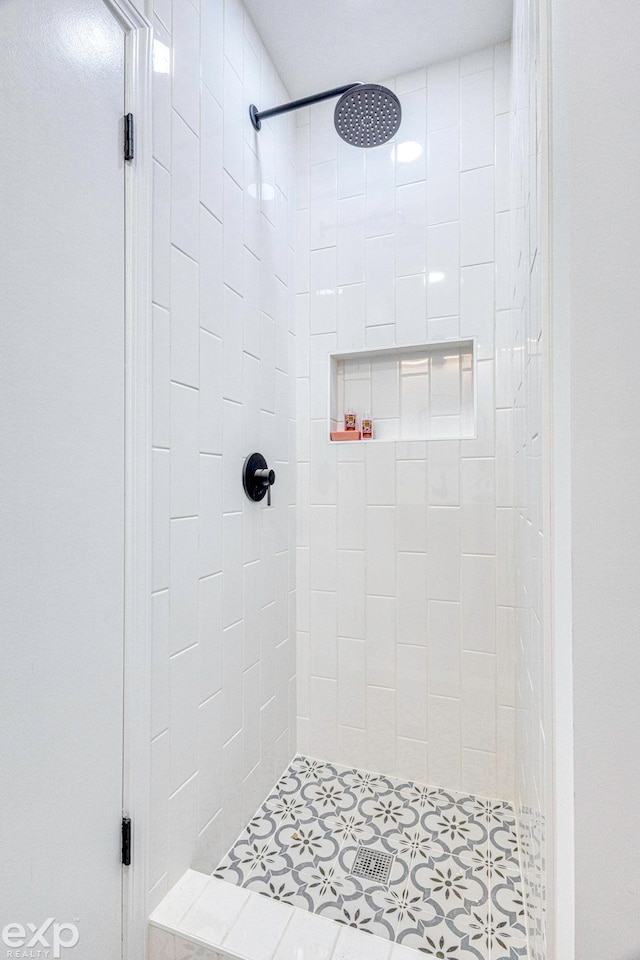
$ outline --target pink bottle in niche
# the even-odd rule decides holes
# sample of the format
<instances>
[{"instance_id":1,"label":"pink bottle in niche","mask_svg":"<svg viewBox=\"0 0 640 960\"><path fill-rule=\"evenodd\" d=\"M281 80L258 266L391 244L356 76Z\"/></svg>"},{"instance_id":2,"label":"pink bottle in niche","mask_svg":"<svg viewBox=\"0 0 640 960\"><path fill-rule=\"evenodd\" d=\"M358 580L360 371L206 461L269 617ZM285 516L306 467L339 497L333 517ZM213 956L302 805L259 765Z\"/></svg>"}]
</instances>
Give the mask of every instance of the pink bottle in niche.
<instances>
[{"instance_id":1,"label":"pink bottle in niche","mask_svg":"<svg viewBox=\"0 0 640 960\"><path fill-rule=\"evenodd\" d=\"M356 413L352 411L349 411L344 413L344 427L345 431L355 431L357 428L357 417Z\"/></svg>"},{"instance_id":2,"label":"pink bottle in niche","mask_svg":"<svg viewBox=\"0 0 640 960\"><path fill-rule=\"evenodd\" d=\"M373 426L371 417L369 413L366 413L362 420L361 424L362 438L365 439L372 439L373 435Z\"/></svg>"}]
</instances>

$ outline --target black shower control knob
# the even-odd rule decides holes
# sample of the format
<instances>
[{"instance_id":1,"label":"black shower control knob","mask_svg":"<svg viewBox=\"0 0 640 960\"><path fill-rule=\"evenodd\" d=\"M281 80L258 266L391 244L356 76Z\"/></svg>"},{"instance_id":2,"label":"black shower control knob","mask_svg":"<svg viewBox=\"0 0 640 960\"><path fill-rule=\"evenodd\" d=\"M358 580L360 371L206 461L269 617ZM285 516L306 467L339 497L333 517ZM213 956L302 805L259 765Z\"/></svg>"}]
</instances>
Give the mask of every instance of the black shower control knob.
<instances>
[{"instance_id":1,"label":"black shower control knob","mask_svg":"<svg viewBox=\"0 0 640 960\"><path fill-rule=\"evenodd\" d=\"M265 487L273 485L276 478L275 471L271 469L265 468L256 470L254 475L256 479L260 480Z\"/></svg>"},{"instance_id":2,"label":"black shower control knob","mask_svg":"<svg viewBox=\"0 0 640 960\"><path fill-rule=\"evenodd\" d=\"M261 501L267 494L267 504L271 506L271 488L276 479L275 471L269 468L265 458L259 453L253 453L246 458L243 469L243 484L245 492L248 498L254 501Z\"/></svg>"}]
</instances>

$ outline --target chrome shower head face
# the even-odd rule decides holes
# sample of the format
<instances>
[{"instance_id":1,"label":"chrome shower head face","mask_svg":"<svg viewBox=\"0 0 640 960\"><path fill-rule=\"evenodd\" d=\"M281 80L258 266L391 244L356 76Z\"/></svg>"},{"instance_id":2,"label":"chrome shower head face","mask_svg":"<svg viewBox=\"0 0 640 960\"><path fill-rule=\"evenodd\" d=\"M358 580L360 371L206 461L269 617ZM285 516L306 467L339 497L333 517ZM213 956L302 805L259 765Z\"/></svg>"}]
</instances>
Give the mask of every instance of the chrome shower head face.
<instances>
[{"instance_id":1,"label":"chrome shower head face","mask_svg":"<svg viewBox=\"0 0 640 960\"><path fill-rule=\"evenodd\" d=\"M376 84L359 84L342 95L335 108L334 121L336 130L342 139L351 145L365 148L378 146L387 142L394 137L400 125L402 114L400 102L395 94L383 86Z\"/></svg>"}]
</instances>

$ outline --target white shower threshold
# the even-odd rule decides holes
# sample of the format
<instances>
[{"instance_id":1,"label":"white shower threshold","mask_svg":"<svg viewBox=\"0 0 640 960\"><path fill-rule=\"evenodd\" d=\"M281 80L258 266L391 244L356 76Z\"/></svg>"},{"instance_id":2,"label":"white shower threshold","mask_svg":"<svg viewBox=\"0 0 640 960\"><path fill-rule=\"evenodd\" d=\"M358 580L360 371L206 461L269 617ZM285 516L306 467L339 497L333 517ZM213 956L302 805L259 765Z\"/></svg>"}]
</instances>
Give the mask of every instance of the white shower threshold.
<instances>
[{"instance_id":1,"label":"white shower threshold","mask_svg":"<svg viewBox=\"0 0 640 960\"><path fill-rule=\"evenodd\" d=\"M148 960L276 960L417 960L422 955L417 951L318 916L304 909L284 904L230 883L189 870L171 890L150 917Z\"/></svg>"}]
</instances>

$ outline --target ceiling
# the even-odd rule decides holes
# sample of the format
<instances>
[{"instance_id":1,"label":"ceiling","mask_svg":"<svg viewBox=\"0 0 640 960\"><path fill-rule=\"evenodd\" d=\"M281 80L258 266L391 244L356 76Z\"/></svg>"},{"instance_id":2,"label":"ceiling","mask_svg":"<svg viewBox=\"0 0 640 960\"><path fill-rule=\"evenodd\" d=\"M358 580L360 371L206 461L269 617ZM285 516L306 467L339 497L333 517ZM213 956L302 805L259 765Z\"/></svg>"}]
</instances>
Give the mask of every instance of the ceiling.
<instances>
[{"instance_id":1,"label":"ceiling","mask_svg":"<svg viewBox=\"0 0 640 960\"><path fill-rule=\"evenodd\" d=\"M290 95L298 97L350 81L377 81L430 64L454 58L508 38L511 33L512 0L243 0Z\"/></svg>"}]
</instances>

